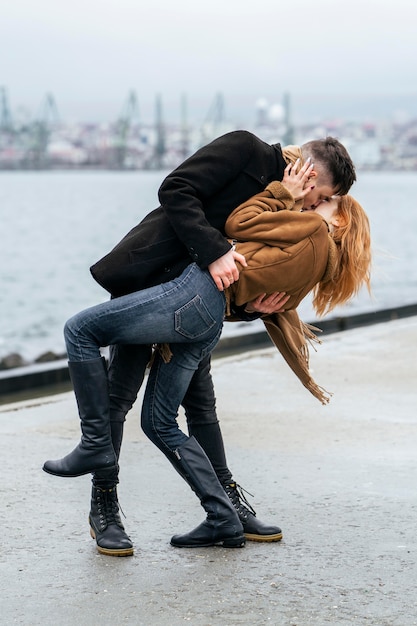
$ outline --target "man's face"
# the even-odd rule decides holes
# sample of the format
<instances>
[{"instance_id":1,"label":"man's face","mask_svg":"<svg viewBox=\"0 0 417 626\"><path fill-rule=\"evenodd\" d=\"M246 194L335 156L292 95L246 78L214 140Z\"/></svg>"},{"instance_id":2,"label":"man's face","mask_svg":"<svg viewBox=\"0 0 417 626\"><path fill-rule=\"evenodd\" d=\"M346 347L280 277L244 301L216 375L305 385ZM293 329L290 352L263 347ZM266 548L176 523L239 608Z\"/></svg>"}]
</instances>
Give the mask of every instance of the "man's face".
<instances>
[{"instance_id":1,"label":"man's face","mask_svg":"<svg viewBox=\"0 0 417 626\"><path fill-rule=\"evenodd\" d=\"M314 209L324 200L328 200L335 195L335 189L328 185L315 185L314 189L310 190L304 198L303 209L307 210ZM307 184L310 186L315 183L316 179L310 179Z\"/></svg>"}]
</instances>

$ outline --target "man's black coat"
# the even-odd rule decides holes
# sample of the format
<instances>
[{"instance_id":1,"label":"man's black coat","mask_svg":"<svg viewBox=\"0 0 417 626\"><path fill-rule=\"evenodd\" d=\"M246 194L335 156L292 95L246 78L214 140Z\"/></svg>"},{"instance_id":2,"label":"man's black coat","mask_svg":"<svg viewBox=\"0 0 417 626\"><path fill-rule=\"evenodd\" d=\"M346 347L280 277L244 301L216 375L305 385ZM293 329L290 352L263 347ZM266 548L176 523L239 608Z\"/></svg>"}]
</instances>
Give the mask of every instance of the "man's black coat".
<instances>
[{"instance_id":1,"label":"man's black coat","mask_svg":"<svg viewBox=\"0 0 417 626\"><path fill-rule=\"evenodd\" d=\"M230 249L230 244L224 236L224 226L227 218L237 206L265 188L273 180L282 180L286 166L279 144L269 145L247 131L235 131L222 136L199 150L171 173L164 181L159 190L160 206L149 214L120 241L111 252L91 267L92 276L115 297L168 281L178 276L189 263L195 262L203 269Z\"/></svg>"}]
</instances>

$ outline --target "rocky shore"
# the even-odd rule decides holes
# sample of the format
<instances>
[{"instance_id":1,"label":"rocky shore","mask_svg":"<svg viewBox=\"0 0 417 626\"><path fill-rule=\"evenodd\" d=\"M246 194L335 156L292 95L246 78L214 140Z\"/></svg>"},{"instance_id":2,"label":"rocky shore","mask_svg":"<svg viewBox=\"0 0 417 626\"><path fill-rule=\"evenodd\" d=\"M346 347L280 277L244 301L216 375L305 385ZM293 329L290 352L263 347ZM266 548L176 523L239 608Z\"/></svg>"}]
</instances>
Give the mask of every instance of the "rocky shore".
<instances>
[{"instance_id":1,"label":"rocky shore","mask_svg":"<svg viewBox=\"0 0 417 626\"><path fill-rule=\"evenodd\" d=\"M51 351L46 352L41 354L34 360L30 362L24 359L22 355L18 353L11 353L5 356L0 359L0 371L8 370L34 364L39 364L57 361L67 358L65 353L57 354Z\"/></svg>"},{"instance_id":2,"label":"rocky shore","mask_svg":"<svg viewBox=\"0 0 417 626\"><path fill-rule=\"evenodd\" d=\"M391 308L350 315L343 317L327 318L318 322L312 321L314 325L318 325L322 332L330 333L397 319L417 315L417 303ZM52 363L59 360L68 359L66 353L56 353L52 351L46 351L33 360L28 362L20 353L10 353L0 359L0 371L10 370L27 366L39 364ZM261 323L261 329L253 327L253 332L245 333L241 335L227 337L223 336L221 341L226 351L230 349L235 351L238 347L245 348L253 344L251 337L255 337L255 344L259 344L259 335L265 332ZM219 347L215 349L218 351Z\"/></svg>"}]
</instances>

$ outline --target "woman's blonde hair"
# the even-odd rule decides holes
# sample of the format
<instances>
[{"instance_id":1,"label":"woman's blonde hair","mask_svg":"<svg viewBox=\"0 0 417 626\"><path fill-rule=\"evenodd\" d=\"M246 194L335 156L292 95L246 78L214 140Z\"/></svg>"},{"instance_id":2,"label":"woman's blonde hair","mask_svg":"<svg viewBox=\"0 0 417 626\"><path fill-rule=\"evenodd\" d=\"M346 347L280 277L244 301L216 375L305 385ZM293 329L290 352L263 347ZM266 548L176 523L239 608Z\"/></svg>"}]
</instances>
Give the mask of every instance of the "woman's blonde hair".
<instances>
[{"instance_id":1,"label":"woman's blonde hair","mask_svg":"<svg viewBox=\"0 0 417 626\"><path fill-rule=\"evenodd\" d=\"M357 294L362 285L366 285L369 293L371 292L370 281L371 253L370 227L368 217L360 204L350 195L340 196L338 204L337 215L339 224L331 234L336 244L338 252L338 261L337 268L331 279L317 284L313 290L313 305L318 315L322 316L329 312L337 306L344 304Z\"/></svg>"}]
</instances>

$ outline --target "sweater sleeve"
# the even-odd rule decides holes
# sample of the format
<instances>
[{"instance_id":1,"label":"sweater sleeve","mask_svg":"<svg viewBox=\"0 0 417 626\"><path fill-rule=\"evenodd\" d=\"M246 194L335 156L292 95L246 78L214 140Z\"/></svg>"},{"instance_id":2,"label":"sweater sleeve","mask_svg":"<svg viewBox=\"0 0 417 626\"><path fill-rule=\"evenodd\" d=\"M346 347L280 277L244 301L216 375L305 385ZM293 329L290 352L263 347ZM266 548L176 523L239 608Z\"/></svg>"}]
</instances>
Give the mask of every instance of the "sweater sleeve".
<instances>
[{"instance_id":1,"label":"sweater sleeve","mask_svg":"<svg viewBox=\"0 0 417 626\"><path fill-rule=\"evenodd\" d=\"M245 131L235 131L222 136L199 150L171 173L164 181L159 190L159 198L162 208L177 236L187 249L192 259L203 268L230 250L230 244L221 232L210 224L206 216L204 208L205 200L212 198L223 189L240 174L250 160L254 147L254 135Z\"/></svg>"}]
</instances>

